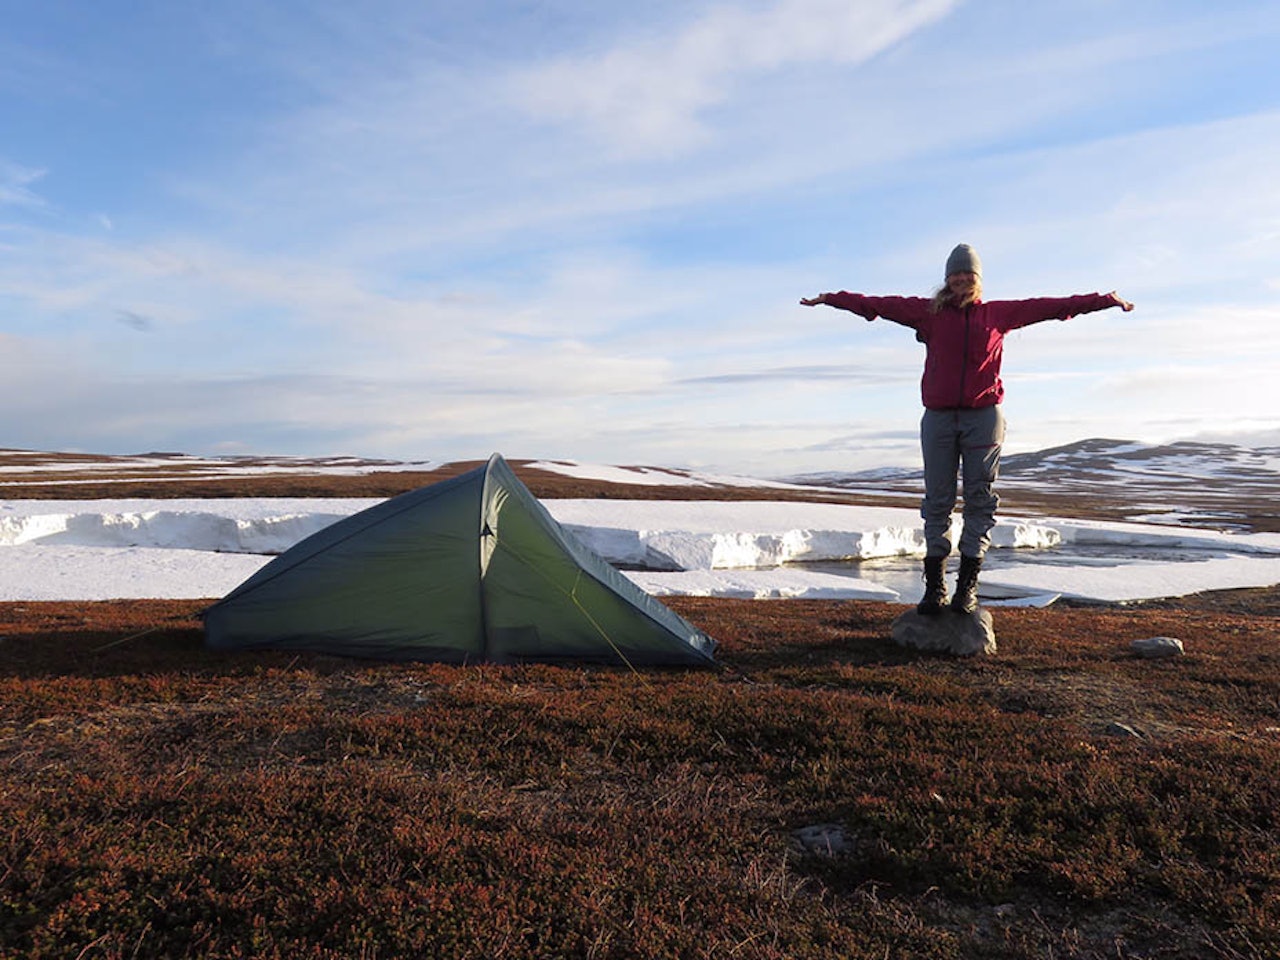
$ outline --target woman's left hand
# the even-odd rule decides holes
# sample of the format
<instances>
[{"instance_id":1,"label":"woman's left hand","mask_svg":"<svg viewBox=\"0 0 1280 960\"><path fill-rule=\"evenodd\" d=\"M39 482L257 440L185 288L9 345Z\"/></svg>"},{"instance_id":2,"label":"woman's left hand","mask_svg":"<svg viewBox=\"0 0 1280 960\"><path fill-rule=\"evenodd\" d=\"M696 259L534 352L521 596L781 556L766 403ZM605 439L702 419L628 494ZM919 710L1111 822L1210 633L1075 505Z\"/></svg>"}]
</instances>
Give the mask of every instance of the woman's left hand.
<instances>
[{"instance_id":1,"label":"woman's left hand","mask_svg":"<svg viewBox=\"0 0 1280 960\"><path fill-rule=\"evenodd\" d=\"M1113 290L1108 294L1112 299L1116 305L1121 307L1124 312L1131 312L1134 308L1134 304L1124 300L1117 295L1116 291Z\"/></svg>"}]
</instances>

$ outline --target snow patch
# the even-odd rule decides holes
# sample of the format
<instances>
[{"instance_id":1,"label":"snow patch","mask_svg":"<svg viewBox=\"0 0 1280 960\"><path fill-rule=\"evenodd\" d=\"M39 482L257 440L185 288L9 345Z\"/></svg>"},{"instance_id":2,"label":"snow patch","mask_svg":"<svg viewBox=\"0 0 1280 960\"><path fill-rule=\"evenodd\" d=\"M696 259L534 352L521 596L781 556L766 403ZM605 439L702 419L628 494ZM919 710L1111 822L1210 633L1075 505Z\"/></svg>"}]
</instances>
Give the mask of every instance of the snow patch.
<instances>
[{"instance_id":1,"label":"snow patch","mask_svg":"<svg viewBox=\"0 0 1280 960\"><path fill-rule=\"evenodd\" d=\"M657 596L692 596L752 599L859 599L892 602L901 600L897 592L865 580L789 569L722 571L700 570L673 573L627 572L626 576L648 593Z\"/></svg>"},{"instance_id":2,"label":"snow patch","mask_svg":"<svg viewBox=\"0 0 1280 960\"><path fill-rule=\"evenodd\" d=\"M382 501L371 499L266 498L237 500L0 501L0 600L81 600L165 597L199 598L223 596L277 553L332 523ZM662 595L901 599L895 590L867 580L803 567L806 562L921 556L924 552L919 517L910 509L793 502L549 500L543 504L568 531L650 591ZM1182 595L1202 590L1280 584L1280 534L1230 534L1132 523L1007 519L992 531L996 549L1041 551L1087 544L1090 555L1072 555L1068 563L1017 564L987 571L982 580L982 597L1018 601L1055 595L1099 601L1123 601ZM1139 563L1123 556L1150 547L1184 559Z\"/></svg>"}]
</instances>

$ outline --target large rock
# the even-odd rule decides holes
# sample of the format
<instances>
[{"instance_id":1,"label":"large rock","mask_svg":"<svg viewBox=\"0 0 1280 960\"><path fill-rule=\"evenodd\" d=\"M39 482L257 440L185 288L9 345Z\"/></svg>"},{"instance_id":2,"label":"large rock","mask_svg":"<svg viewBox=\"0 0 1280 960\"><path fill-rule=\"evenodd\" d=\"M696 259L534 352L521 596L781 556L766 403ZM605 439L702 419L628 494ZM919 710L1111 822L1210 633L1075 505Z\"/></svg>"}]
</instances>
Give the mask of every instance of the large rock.
<instances>
[{"instance_id":1,"label":"large rock","mask_svg":"<svg viewBox=\"0 0 1280 960\"><path fill-rule=\"evenodd\" d=\"M980 606L973 614L954 613L948 608L935 615L921 615L913 608L899 616L892 625L892 639L900 645L924 651L947 653L959 656L971 656L981 654L994 654L997 649L991 614Z\"/></svg>"}]
</instances>

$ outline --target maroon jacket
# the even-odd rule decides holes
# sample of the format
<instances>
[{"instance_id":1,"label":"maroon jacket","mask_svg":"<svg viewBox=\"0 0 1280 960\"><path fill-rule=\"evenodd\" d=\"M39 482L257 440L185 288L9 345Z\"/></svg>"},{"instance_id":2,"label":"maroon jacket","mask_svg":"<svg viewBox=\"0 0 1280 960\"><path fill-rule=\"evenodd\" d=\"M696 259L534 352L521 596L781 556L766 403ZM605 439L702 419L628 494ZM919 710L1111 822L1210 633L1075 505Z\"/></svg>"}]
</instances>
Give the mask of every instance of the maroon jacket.
<instances>
[{"instance_id":1,"label":"maroon jacket","mask_svg":"<svg viewBox=\"0 0 1280 960\"><path fill-rule=\"evenodd\" d=\"M918 297L876 297L842 291L826 295L824 303L859 314L869 321L881 317L914 329L918 340L926 345L927 351L921 386L924 406L929 409L982 408L1002 402L1004 390L1000 375L1004 334L1012 330L1049 319L1065 320L1075 315L1102 310L1117 305L1111 296L1097 293L1060 298L1039 298L1027 300L978 302L965 309L946 307L935 313L930 299Z\"/></svg>"}]
</instances>

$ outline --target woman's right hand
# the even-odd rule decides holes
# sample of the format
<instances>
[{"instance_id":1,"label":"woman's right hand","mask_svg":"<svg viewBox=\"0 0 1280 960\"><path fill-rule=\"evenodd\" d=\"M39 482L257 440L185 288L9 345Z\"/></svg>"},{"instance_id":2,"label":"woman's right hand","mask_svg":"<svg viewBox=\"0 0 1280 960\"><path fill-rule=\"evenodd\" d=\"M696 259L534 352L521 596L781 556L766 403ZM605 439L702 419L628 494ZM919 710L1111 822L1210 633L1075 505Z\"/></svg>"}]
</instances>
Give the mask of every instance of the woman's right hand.
<instances>
[{"instance_id":1,"label":"woman's right hand","mask_svg":"<svg viewBox=\"0 0 1280 960\"><path fill-rule=\"evenodd\" d=\"M825 305L827 294L824 293L812 298L803 298L799 301L801 305L808 306Z\"/></svg>"}]
</instances>

